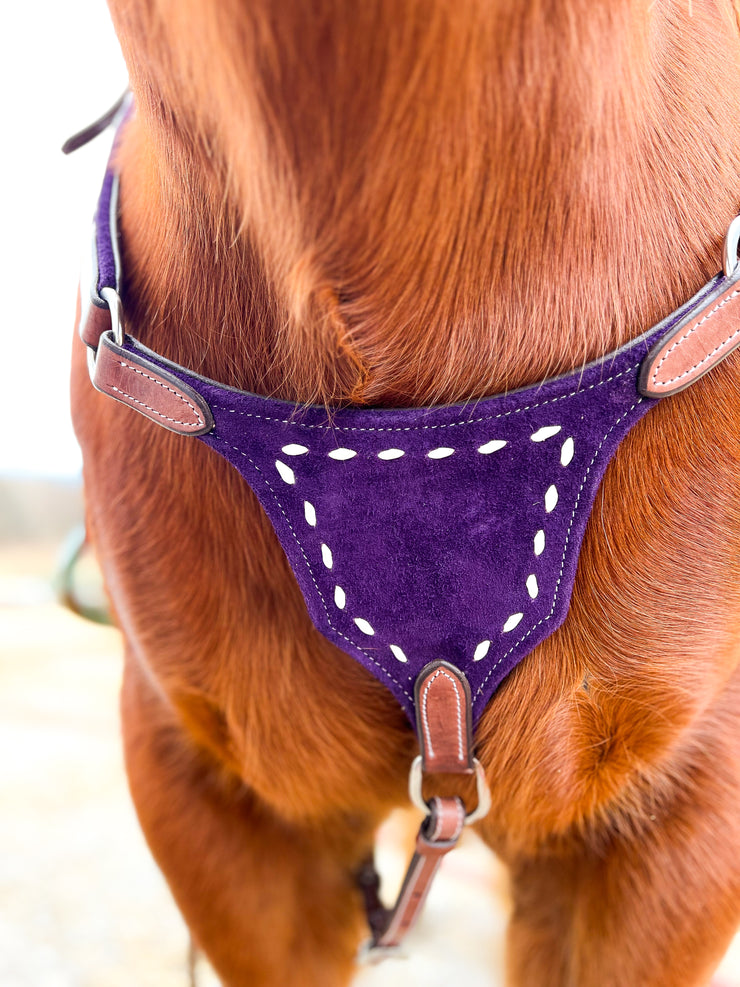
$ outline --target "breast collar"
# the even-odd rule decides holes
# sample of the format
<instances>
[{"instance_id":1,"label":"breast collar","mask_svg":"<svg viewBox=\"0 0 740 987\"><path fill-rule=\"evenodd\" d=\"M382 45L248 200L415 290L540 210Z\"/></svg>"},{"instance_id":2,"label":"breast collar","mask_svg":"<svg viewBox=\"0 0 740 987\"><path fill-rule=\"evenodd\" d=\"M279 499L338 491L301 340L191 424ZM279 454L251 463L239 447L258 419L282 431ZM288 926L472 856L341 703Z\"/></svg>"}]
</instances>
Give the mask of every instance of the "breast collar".
<instances>
[{"instance_id":1,"label":"breast collar","mask_svg":"<svg viewBox=\"0 0 740 987\"><path fill-rule=\"evenodd\" d=\"M582 539L596 493L612 455L632 427L661 399L689 386L740 345L740 266L736 260L740 220L733 220L726 237L724 268L680 308L632 342L575 371L512 392L459 404L420 408L327 408L286 402L236 390L169 361L125 333L120 294L122 274L118 243L118 177L109 163L95 216L92 304L79 322L94 387L169 430L199 439L228 461L248 483L271 521L301 589L312 621L322 634L378 678L397 699L416 728L422 752L412 771L411 796L428 814L425 834L394 912L379 911L372 874L366 888L375 946L395 946L414 917L428 888L430 859L424 847L453 847L465 818L459 799L421 800L421 771L478 772L479 807L467 820L485 812L486 791L472 755L472 730L492 695L511 670L562 623L568 611Z\"/></svg>"}]
</instances>

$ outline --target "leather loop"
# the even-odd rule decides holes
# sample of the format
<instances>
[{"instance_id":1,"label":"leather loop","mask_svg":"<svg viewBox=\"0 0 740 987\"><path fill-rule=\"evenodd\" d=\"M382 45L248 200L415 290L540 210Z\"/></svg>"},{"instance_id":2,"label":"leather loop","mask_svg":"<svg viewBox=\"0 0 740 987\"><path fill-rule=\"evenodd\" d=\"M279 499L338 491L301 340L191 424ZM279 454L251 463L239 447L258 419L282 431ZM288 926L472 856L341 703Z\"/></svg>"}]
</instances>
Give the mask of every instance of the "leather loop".
<instances>
[{"instance_id":1,"label":"leather loop","mask_svg":"<svg viewBox=\"0 0 740 987\"><path fill-rule=\"evenodd\" d=\"M213 428L213 419L209 408L204 399L186 384L143 357L117 345L113 339L111 331L107 331L100 337L92 382L96 389L127 405L158 424L179 434L196 435L205 434Z\"/></svg>"},{"instance_id":2,"label":"leather loop","mask_svg":"<svg viewBox=\"0 0 740 987\"><path fill-rule=\"evenodd\" d=\"M97 350L102 334L111 328L111 317L109 309L94 303L82 288L81 295L82 310L79 325L79 335L87 347Z\"/></svg>"},{"instance_id":3,"label":"leather loop","mask_svg":"<svg viewBox=\"0 0 740 987\"><path fill-rule=\"evenodd\" d=\"M639 380L639 391L648 398L659 398L671 395L685 389L714 367L740 344L740 281L735 274L731 280L723 279L718 287L699 308L695 309L652 349L643 362Z\"/></svg>"},{"instance_id":4,"label":"leather loop","mask_svg":"<svg viewBox=\"0 0 740 987\"><path fill-rule=\"evenodd\" d=\"M470 690L466 677L455 666L443 661L436 661L428 664L422 669L415 683L417 730L421 745L422 767L424 773L452 773L469 775L474 773L473 756L471 702Z\"/></svg>"}]
</instances>

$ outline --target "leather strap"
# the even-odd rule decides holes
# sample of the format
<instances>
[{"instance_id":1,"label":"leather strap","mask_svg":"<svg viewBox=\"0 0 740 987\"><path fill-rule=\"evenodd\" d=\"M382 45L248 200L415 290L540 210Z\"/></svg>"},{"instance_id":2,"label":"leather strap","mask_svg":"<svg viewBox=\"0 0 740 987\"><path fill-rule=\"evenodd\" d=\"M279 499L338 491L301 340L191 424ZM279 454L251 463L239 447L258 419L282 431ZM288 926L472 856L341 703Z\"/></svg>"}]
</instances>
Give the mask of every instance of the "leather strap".
<instances>
[{"instance_id":1,"label":"leather strap","mask_svg":"<svg viewBox=\"0 0 740 987\"><path fill-rule=\"evenodd\" d=\"M97 390L132 408L163 427L180 434L195 435L205 434L213 428L213 420L209 407L201 396L186 384L141 356L118 346L110 330L100 336L92 377L93 384Z\"/></svg>"},{"instance_id":2,"label":"leather strap","mask_svg":"<svg viewBox=\"0 0 740 987\"><path fill-rule=\"evenodd\" d=\"M357 879L364 894L367 916L374 937L366 954L371 960L398 948L404 937L417 920L442 858L455 847L467 820L465 803L459 795L432 798L426 804L428 814L422 823L416 841L416 848L394 907L387 911L379 900L377 875L371 862L365 864ZM444 661L434 661L425 666L417 678L415 689L422 772L439 772L457 774L466 788L470 787L469 776L475 772L472 739L470 688L464 674L454 666ZM412 768L411 779L418 778L420 798L420 780Z\"/></svg>"},{"instance_id":3,"label":"leather strap","mask_svg":"<svg viewBox=\"0 0 740 987\"><path fill-rule=\"evenodd\" d=\"M409 866L395 906L385 916L384 928L374 937L373 948L383 950L396 949L417 919L425 901L442 858L456 846L465 824L465 808L460 797L440 798L434 797L429 802L430 813L421 825L416 842L416 850Z\"/></svg>"},{"instance_id":4,"label":"leather strap","mask_svg":"<svg viewBox=\"0 0 740 987\"><path fill-rule=\"evenodd\" d=\"M454 666L442 660L427 664L417 678L415 685L415 704L417 720L417 734L420 740L423 773L452 773L469 775L474 773L473 760L472 725L470 689L466 677Z\"/></svg>"},{"instance_id":5,"label":"leather strap","mask_svg":"<svg viewBox=\"0 0 740 987\"><path fill-rule=\"evenodd\" d=\"M79 325L79 333L80 337L87 347L96 350L102 334L111 328L111 317L109 309L96 304L93 300L84 295L84 286L81 290L81 300L83 304L82 316Z\"/></svg>"},{"instance_id":6,"label":"leather strap","mask_svg":"<svg viewBox=\"0 0 740 987\"><path fill-rule=\"evenodd\" d=\"M688 316L680 320L674 329L651 350L641 366L639 389L645 397L660 398L674 394L689 386L715 366L740 344L740 280L736 274L729 279L723 277L715 290L708 295L699 308L693 308Z\"/></svg>"}]
</instances>

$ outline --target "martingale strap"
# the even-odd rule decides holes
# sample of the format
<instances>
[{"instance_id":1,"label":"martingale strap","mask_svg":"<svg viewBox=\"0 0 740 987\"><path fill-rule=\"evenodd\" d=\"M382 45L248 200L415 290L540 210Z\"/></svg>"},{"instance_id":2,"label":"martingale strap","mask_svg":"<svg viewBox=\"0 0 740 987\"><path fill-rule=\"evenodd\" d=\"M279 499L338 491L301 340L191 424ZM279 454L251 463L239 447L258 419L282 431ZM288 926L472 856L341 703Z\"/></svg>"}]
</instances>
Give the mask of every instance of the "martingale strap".
<instances>
[{"instance_id":1,"label":"martingale strap","mask_svg":"<svg viewBox=\"0 0 740 987\"><path fill-rule=\"evenodd\" d=\"M365 893L376 952L395 948L417 915L442 856L455 845L463 826L487 812L488 798L482 770L473 757L473 728L500 682L566 618L585 528L598 487L611 457L632 427L662 398L693 384L740 344L740 267L737 263L738 220L729 229L724 269L678 310L633 341L576 371L509 393L462 404L422 408L327 409L284 402L229 388L165 359L125 334L120 298L122 275L117 245L118 177L108 168L96 215L92 302L79 322L94 387L163 427L204 442L236 468L257 495L280 540L317 629L379 679L397 699L418 731L421 754L411 769L410 796L427 813L397 906L388 913L379 903L375 871L367 866L360 881ZM478 805L470 813L462 794L441 798L421 796L425 777L442 772L458 779L460 793L469 791L471 775L476 779Z\"/></svg>"}]
</instances>

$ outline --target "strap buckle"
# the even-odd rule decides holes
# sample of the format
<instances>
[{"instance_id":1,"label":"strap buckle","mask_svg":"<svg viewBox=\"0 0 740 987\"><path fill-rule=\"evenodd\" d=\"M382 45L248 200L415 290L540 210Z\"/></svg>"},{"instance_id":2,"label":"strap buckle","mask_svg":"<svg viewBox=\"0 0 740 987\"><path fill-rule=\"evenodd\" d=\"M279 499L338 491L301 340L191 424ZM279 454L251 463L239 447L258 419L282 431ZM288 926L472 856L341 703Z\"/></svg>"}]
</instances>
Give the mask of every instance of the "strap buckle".
<instances>
[{"instance_id":1,"label":"strap buckle","mask_svg":"<svg viewBox=\"0 0 740 987\"><path fill-rule=\"evenodd\" d=\"M491 809L491 796L482 765L477 758L473 758L473 763L475 774L478 803L475 809L465 815L465 825L470 825L484 818ZM408 786L409 796L413 804L424 813L428 814L430 810L429 804L422 796L422 784L424 775L422 755L418 755L413 761L410 769Z\"/></svg>"},{"instance_id":2,"label":"strap buckle","mask_svg":"<svg viewBox=\"0 0 740 987\"><path fill-rule=\"evenodd\" d=\"M736 216L731 222L728 227L725 237L723 248L723 269L726 277L731 277L737 268L738 262L738 247L740 243L740 216Z\"/></svg>"}]
</instances>

